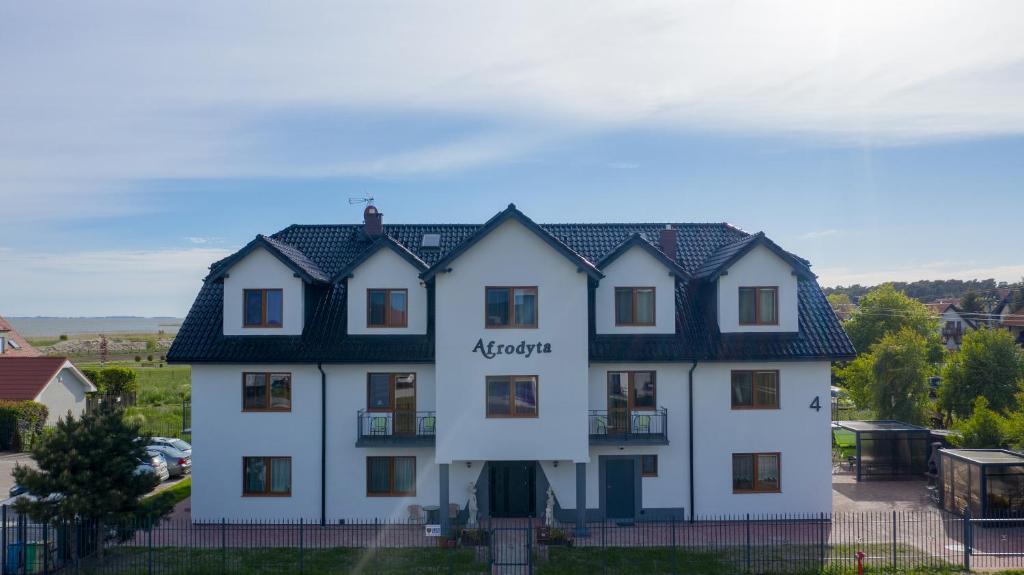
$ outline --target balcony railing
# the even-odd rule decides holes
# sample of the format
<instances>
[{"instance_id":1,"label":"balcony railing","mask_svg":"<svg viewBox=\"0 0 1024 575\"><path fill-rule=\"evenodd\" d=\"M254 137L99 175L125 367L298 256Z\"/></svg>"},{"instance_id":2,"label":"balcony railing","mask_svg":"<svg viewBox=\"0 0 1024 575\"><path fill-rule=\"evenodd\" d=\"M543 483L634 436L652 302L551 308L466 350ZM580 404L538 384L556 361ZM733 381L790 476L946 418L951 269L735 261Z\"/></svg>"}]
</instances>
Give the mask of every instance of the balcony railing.
<instances>
[{"instance_id":1,"label":"balcony railing","mask_svg":"<svg viewBox=\"0 0 1024 575\"><path fill-rule=\"evenodd\" d=\"M662 407L655 410L630 412L626 411L590 410L588 418L590 444L640 444L653 445L668 444L667 423L667 409Z\"/></svg>"},{"instance_id":2,"label":"balcony railing","mask_svg":"<svg viewBox=\"0 0 1024 575\"><path fill-rule=\"evenodd\" d=\"M436 415L434 411L412 412L368 412L360 409L357 414L357 447L390 446L429 446L435 444L436 424Z\"/></svg>"}]
</instances>

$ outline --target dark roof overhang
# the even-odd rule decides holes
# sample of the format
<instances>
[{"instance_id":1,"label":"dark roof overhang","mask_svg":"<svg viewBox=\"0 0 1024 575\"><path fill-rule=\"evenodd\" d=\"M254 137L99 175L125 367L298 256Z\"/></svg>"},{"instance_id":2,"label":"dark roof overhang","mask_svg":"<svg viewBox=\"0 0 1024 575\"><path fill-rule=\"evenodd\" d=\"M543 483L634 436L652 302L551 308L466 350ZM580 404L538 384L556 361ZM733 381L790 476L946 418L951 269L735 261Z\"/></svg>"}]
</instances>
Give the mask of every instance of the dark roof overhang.
<instances>
[{"instance_id":1,"label":"dark roof overhang","mask_svg":"<svg viewBox=\"0 0 1024 575\"><path fill-rule=\"evenodd\" d=\"M682 280L686 280L691 279L691 275L683 268L666 254L646 240L638 233L634 233L600 261L597 267L603 270L605 268L614 261L634 247L639 247L648 253L668 268L669 273Z\"/></svg>"},{"instance_id":2,"label":"dark roof overhang","mask_svg":"<svg viewBox=\"0 0 1024 575\"><path fill-rule=\"evenodd\" d=\"M211 281L223 278L233 266L256 249L263 248L292 270L299 278L308 283L328 283L330 279L319 267L298 250L287 244L260 234L241 249L227 258L214 265L215 269L207 276L206 281Z\"/></svg>"},{"instance_id":3,"label":"dark roof overhang","mask_svg":"<svg viewBox=\"0 0 1024 575\"><path fill-rule=\"evenodd\" d=\"M756 234L721 247L716 253L712 254L695 274L696 278L715 281L722 275L735 263L757 246L764 246L791 266L795 274L806 279L816 279L807 261L793 255L765 236L764 232L757 232Z\"/></svg>"},{"instance_id":4,"label":"dark roof overhang","mask_svg":"<svg viewBox=\"0 0 1024 575\"><path fill-rule=\"evenodd\" d=\"M398 242L388 235L382 235L369 246L358 256L342 269L331 279L332 284L352 276L353 272L362 264L382 248L389 248L418 270L421 273L428 269L427 264L403 245Z\"/></svg>"}]
</instances>

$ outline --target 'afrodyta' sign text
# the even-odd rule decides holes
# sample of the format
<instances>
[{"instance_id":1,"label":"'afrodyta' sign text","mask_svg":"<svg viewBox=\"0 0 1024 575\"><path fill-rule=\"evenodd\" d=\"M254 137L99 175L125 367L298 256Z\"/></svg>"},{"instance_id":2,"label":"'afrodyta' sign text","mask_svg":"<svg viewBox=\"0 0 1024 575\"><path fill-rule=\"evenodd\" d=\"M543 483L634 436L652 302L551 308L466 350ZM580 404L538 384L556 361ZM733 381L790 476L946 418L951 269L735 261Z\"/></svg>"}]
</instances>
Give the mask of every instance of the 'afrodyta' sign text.
<instances>
[{"instance_id":1,"label":"'afrodyta' sign text","mask_svg":"<svg viewBox=\"0 0 1024 575\"><path fill-rule=\"evenodd\" d=\"M535 343L526 343L524 339L518 345L506 344L499 344L492 340L485 345L482 339L479 339L475 346L473 347L472 352L478 352L487 359L491 359L499 355L519 355L528 358L534 354L551 353L551 344L539 342Z\"/></svg>"}]
</instances>

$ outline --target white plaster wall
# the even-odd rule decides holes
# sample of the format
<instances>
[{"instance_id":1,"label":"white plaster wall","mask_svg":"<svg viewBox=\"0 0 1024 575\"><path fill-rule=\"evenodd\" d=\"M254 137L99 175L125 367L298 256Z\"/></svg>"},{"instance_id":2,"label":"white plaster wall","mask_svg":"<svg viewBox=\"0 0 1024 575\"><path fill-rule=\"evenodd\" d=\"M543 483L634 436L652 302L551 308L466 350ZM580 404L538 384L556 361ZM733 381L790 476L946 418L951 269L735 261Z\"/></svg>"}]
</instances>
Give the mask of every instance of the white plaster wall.
<instances>
[{"instance_id":1,"label":"white plaster wall","mask_svg":"<svg viewBox=\"0 0 1024 575\"><path fill-rule=\"evenodd\" d=\"M84 413L86 406L86 385L69 367L60 370L57 374L38 395L35 401L42 403L48 407L47 425L54 425L59 419L66 418L69 409L76 417Z\"/></svg>"},{"instance_id":2,"label":"white plaster wall","mask_svg":"<svg viewBox=\"0 0 1024 575\"><path fill-rule=\"evenodd\" d=\"M633 247L601 271L606 275L600 282L595 292L595 320L597 333L606 334L654 333L675 333L675 277L669 274L668 267L640 247ZM614 295L616 287L655 287L655 326L615 326L615 305Z\"/></svg>"},{"instance_id":3,"label":"white plaster wall","mask_svg":"<svg viewBox=\"0 0 1024 575\"><path fill-rule=\"evenodd\" d=\"M225 335L298 335L302 333L304 316L304 288L303 281L295 276L293 271L274 256L262 248L257 248L232 266L224 280L224 304L223 323ZM283 289L283 325L279 328L243 328L243 289L269 289Z\"/></svg>"},{"instance_id":4,"label":"white plaster wall","mask_svg":"<svg viewBox=\"0 0 1024 575\"><path fill-rule=\"evenodd\" d=\"M829 397L830 363L826 361L764 362L701 363L695 371L694 419L696 514L816 513L831 511L831 458ZM732 494L732 453L781 452L781 493ZM735 369L778 369L780 385L780 410L731 410L731 371ZM819 412L809 407L816 396L822 408Z\"/></svg>"},{"instance_id":5,"label":"white plaster wall","mask_svg":"<svg viewBox=\"0 0 1024 575\"><path fill-rule=\"evenodd\" d=\"M417 269L389 248L381 248L357 268L347 282L348 334L425 334L427 325L427 297L426 288L421 285ZM379 288L406 289L408 293L408 320L406 328L367 328L367 290Z\"/></svg>"},{"instance_id":6,"label":"white plaster wall","mask_svg":"<svg viewBox=\"0 0 1024 575\"><path fill-rule=\"evenodd\" d=\"M515 220L508 220L451 263L452 272L438 275L435 288L436 358L438 421L437 456L439 462L458 460L552 460L587 461L588 441L586 425L588 345L587 275L577 271L577 266ZM485 329L484 324L485 286L534 286L538 286L539 318L537 329ZM485 378L489 375L538 375L539 416L535 418L485 418ZM500 355L488 360L472 350L478 339L512 345L522 341L550 343L553 352L526 357L519 355Z\"/></svg>"},{"instance_id":7,"label":"white plaster wall","mask_svg":"<svg viewBox=\"0 0 1024 575\"><path fill-rule=\"evenodd\" d=\"M718 311L719 327L721 332L798 332L798 288L797 279L790 265L763 246L758 245L730 267L728 273L718 278ZM739 287L770 287L778 286L778 308L779 324L760 326L739 324Z\"/></svg>"}]
</instances>

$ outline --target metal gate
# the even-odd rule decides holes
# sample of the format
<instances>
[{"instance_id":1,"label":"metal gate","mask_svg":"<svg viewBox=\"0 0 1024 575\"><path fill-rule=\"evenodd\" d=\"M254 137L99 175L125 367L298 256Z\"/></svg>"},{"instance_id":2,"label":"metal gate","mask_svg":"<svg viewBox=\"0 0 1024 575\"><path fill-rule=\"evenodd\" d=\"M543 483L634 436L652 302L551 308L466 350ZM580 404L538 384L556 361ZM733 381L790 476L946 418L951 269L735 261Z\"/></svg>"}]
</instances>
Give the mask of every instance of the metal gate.
<instances>
[{"instance_id":1,"label":"metal gate","mask_svg":"<svg viewBox=\"0 0 1024 575\"><path fill-rule=\"evenodd\" d=\"M491 527L490 532L489 560L492 574L525 575L533 575L533 530L531 521L527 519L518 521L505 519L507 520L495 520Z\"/></svg>"}]
</instances>

